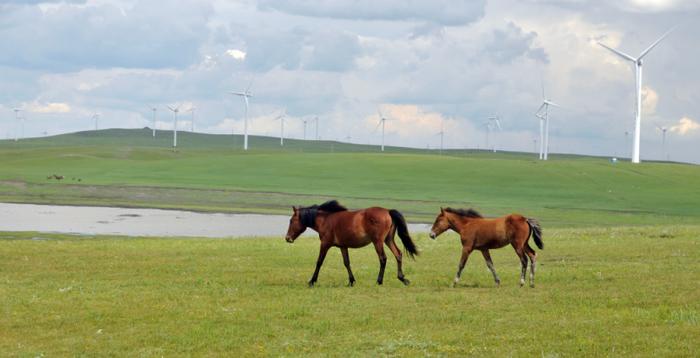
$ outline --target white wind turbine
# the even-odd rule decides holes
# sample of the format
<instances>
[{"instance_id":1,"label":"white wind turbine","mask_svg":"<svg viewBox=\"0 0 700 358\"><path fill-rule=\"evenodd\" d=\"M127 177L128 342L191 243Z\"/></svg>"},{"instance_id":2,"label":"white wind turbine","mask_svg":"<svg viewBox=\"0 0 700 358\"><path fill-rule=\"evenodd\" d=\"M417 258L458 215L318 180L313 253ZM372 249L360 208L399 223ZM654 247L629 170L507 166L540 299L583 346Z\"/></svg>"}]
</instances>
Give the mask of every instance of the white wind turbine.
<instances>
[{"instance_id":1,"label":"white wind turbine","mask_svg":"<svg viewBox=\"0 0 700 358\"><path fill-rule=\"evenodd\" d=\"M23 140L24 138L24 116L20 117L19 116L19 112L23 111L24 110L17 108L12 109L15 113L15 118L18 124L20 125L21 129L21 136ZM15 132L15 141L18 141L19 137L20 131Z\"/></svg>"},{"instance_id":2,"label":"white wind turbine","mask_svg":"<svg viewBox=\"0 0 700 358\"><path fill-rule=\"evenodd\" d=\"M441 156L443 151L444 135L444 119L441 123L441 131L435 134L440 136L440 146L439 153Z\"/></svg>"},{"instance_id":3,"label":"white wind turbine","mask_svg":"<svg viewBox=\"0 0 700 358\"><path fill-rule=\"evenodd\" d=\"M245 91L241 92L230 92L231 94L242 97L245 103L245 110L244 131L244 150L248 151L248 117L249 103L249 99L252 95L250 89L252 85L252 80L249 85Z\"/></svg>"},{"instance_id":4,"label":"white wind turbine","mask_svg":"<svg viewBox=\"0 0 700 358\"><path fill-rule=\"evenodd\" d=\"M380 120L374 130L375 131L379 128L380 124L382 129L381 146L381 150L383 153L384 149L385 145L384 146L385 140L385 123L388 119L383 114L379 108L377 109L379 116Z\"/></svg>"},{"instance_id":5,"label":"white wind turbine","mask_svg":"<svg viewBox=\"0 0 700 358\"><path fill-rule=\"evenodd\" d=\"M153 114L152 118L153 122L152 127L153 125L152 131L152 135L154 139L156 135L156 116L157 108L154 106L150 107L148 107L152 110Z\"/></svg>"},{"instance_id":6,"label":"white wind turbine","mask_svg":"<svg viewBox=\"0 0 700 358\"><path fill-rule=\"evenodd\" d=\"M177 133L178 117L179 109L180 105L175 106L174 108L168 105L167 108L172 111L174 115L173 134L173 148L177 148Z\"/></svg>"},{"instance_id":7,"label":"white wind turbine","mask_svg":"<svg viewBox=\"0 0 700 358\"><path fill-rule=\"evenodd\" d=\"M658 126L657 124L656 128L660 130L662 134L662 142L663 158L666 160L668 160L668 156L666 148L666 135L669 128L668 128L664 126Z\"/></svg>"},{"instance_id":8,"label":"white wind turbine","mask_svg":"<svg viewBox=\"0 0 700 358\"><path fill-rule=\"evenodd\" d=\"M94 118L95 130L96 132L99 128L99 120L100 114L96 112L95 112L92 117L93 120Z\"/></svg>"},{"instance_id":9,"label":"white wind turbine","mask_svg":"<svg viewBox=\"0 0 700 358\"><path fill-rule=\"evenodd\" d=\"M546 97L544 88L544 84L542 84L542 103L534 115L540 119L540 147L539 160L548 160L549 142L549 107L552 106L556 107L560 107L559 105L550 100Z\"/></svg>"},{"instance_id":10,"label":"white wind turbine","mask_svg":"<svg viewBox=\"0 0 700 358\"><path fill-rule=\"evenodd\" d=\"M321 139L319 137L319 120L318 116L316 116L314 117L315 125L315 140L319 141L317 140Z\"/></svg>"},{"instance_id":11,"label":"white wind turbine","mask_svg":"<svg viewBox=\"0 0 700 358\"><path fill-rule=\"evenodd\" d=\"M306 140L307 132L307 127L308 119L302 119L303 125L303 140Z\"/></svg>"},{"instance_id":12,"label":"white wind turbine","mask_svg":"<svg viewBox=\"0 0 700 358\"><path fill-rule=\"evenodd\" d=\"M195 110L198 109L194 106L193 106L187 111L191 112L191 132L194 133L194 128L195 114Z\"/></svg>"},{"instance_id":13,"label":"white wind turbine","mask_svg":"<svg viewBox=\"0 0 700 358\"><path fill-rule=\"evenodd\" d=\"M280 146L283 146L284 144L284 123L286 115L286 111L284 111L275 119L280 120L280 126L281 124L280 131Z\"/></svg>"},{"instance_id":14,"label":"white wind turbine","mask_svg":"<svg viewBox=\"0 0 700 358\"><path fill-rule=\"evenodd\" d=\"M501 128L500 118L497 116L491 116L493 117L489 117L487 122L486 123L487 130L486 143L486 148L488 151L489 147L489 139L491 132L496 127L499 131L503 128ZM496 147L495 142L491 150L495 153L496 151Z\"/></svg>"},{"instance_id":15,"label":"white wind turbine","mask_svg":"<svg viewBox=\"0 0 700 358\"><path fill-rule=\"evenodd\" d=\"M600 42L598 44L614 53L624 59L634 63L635 67L636 91L636 110L634 134L633 140L632 157L631 159L632 163L640 163L640 157L641 115L641 105L642 75L642 68L643 58L668 35L677 27L673 27L665 33L647 48L636 58L620 51L612 48Z\"/></svg>"}]
</instances>

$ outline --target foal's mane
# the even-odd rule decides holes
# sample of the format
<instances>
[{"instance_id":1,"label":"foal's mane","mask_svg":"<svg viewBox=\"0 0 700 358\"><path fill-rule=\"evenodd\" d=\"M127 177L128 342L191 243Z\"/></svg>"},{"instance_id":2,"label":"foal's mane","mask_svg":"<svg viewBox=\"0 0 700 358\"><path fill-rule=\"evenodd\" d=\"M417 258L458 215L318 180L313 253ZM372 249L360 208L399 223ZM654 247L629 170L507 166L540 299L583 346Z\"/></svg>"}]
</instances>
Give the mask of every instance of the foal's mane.
<instances>
[{"instance_id":1,"label":"foal's mane","mask_svg":"<svg viewBox=\"0 0 700 358\"><path fill-rule=\"evenodd\" d=\"M483 216L477 211L471 208L467 209L454 209L449 207L444 209L445 211L465 217L476 218L483 218Z\"/></svg>"},{"instance_id":2,"label":"foal's mane","mask_svg":"<svg viewBox=\"0 0 700 358\"><path fill-rule=\"evenodd\" d=\"M331 200L319 205L315 205L307 207L299 208L300 221L304 226L309 227L313 227L318 213L320 211L331 213L339 212L343 211L347 211L348 209L340 204L337 200Z\"/></svg>"}]
</instances>

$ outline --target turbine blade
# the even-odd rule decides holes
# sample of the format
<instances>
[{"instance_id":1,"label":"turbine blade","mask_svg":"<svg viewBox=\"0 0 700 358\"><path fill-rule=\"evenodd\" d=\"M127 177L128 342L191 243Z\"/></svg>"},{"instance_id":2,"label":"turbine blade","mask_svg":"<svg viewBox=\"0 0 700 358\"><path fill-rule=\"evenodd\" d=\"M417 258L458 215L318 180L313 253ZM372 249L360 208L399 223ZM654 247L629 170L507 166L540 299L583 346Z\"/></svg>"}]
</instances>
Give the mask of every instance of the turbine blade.
<instances>
[{"instance_id":1,"label":"turbine blade","mask_svg":"<svg viewBox=\"0 0 700 358\"><path fill-rule=\"evenodd\" d=\"M624 53L618 50L612 48L600 42L598 42L599 45L607 49L621 57L627 60L634 62L638 61L637 60L631 56Z\"/></svg>"},{"instance_id":2,"label":"turbine blade","mask_svg":"<svg viewBox=\"0 0 700 358\"><path fill-rule=\"evenodd\" d=\"M499 130L502 130L501 124L499 119L497 117L495 120L496 125Z\"/></svg>"},{"instance_id":3,"label":"turbine blade","mask_svg":"<svg viewBox=\"0 0 700 358\"><path fill-rule=\"evenodd\" d=\"M379 107L377 109L378 115L379 113L380 120L384 119L383 113L381 111Z\"/></svg>"},{"instance_id":4,"label":"turbine blade","mask_svg":"<svg viewBox=\"0 0 700 358\"><path fill-rule=\"evenodd\" d=\"M550 105L561 108L563 107L554 102L547 100L544 102L548 105Z\"/></svg>"},{"instance_id":5,"label":"turbine blade","mask_svg":"<svg viewBox=\"0 0 700 358\"><path fill-rule=\"evenodd\" d=\"M381 124L382 123L382 119L381 118L378 122L376 127L374 128L373 133L377 131L377 130Z\"/></svg>"},{"instance_id":6,"label":"turbine blade","mask_svg":"<svg viewBox=\"0 0 700 358\"><path fill-rule=\"evenodd\" d=\"M241 92L237 92L231 91L228 93L235 95L242 96L246 96L246 93Z\"/></svg>"},{"instance_id":7,"label":"turbine blade","mask_svg":"<svg viewBox=\"0 0 700 358\"><path fill-rule=\"evenodd\" d=\"M252 86L254 78L251 78L250 82L249 83L248 87L247 87L245 92L248 93L249 93L250 89Z\"/></svg>"},{"instance_id":8,"label":"turbine blade","mask_svg":"<svg viewBox=\"0 0 700 358\"><path fill-rule=\"evenodd\" d=\"M666 37L673 31L678 27L674 26L665 33L640 54L638 58L640 60L644 57L655 47Z\"/></svg>"},{"instance_id":9,"label":"turbine blade","mask_svg":"<svg viewBox=\"0 0 700 358\"><path fill-rule=\"evenodd\" d=\"M546 102L543 102L536 112L535 113L536 115L540 115L539 114L542 110L547 104Z\"/></svg>"}]
</instances>

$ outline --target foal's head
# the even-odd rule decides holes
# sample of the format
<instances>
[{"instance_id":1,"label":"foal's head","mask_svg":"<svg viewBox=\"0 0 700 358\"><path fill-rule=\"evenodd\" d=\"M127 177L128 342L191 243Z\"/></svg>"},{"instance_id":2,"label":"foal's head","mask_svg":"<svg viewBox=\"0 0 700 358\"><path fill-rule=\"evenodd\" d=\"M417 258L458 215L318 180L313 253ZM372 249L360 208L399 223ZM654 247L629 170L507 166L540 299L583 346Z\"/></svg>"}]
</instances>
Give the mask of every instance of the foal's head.
<instances>
[{"instance_id":1,"label":"foal's head","mask_svg":"<svg viewBox=\"0 0 700 358\"><path fill-rule=\"evenodd\" d=\"M450 229L450 224L444 209L441 206L440 212L436 218L430 231L429 235L431 239L435 239L439 235L446 231L446 230Z\"/></svg>"}]
</instances>

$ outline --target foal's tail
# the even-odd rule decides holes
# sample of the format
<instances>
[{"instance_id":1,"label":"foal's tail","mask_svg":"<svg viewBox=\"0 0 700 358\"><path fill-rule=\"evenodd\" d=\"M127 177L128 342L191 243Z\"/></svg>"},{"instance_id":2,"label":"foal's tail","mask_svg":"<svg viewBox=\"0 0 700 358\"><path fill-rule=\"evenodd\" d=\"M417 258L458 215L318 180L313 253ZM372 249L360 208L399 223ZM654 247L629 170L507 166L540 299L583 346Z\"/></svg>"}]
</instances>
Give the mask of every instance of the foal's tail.
<instances>
[{"instance_id":1,"label":"foal's tail","mask_svg":"<svg viewBox=\"0 0 700 358\"><path fill-rule=\"evenodd\" d=\"M543 249L542 232L542 230L539 223L536 219L531 218L527 218L527 222L529 226L530 230L530 234L534 239L535 243L539 249Z\"/></svg>"},{"instance_id":2,"label":"foal's tail","mask_svg":"<svg viewBox=\"0 0 700 358\"><path fill-rule=\"evenodd\" d=\"M409 234L406 222L402 214L398 211L394 209L390 209L389 213L392 219L392 221L398 232L398 234L406 250L413 259L415 255L419 255L417 248Z\"/></svg>"}]
</instances>

